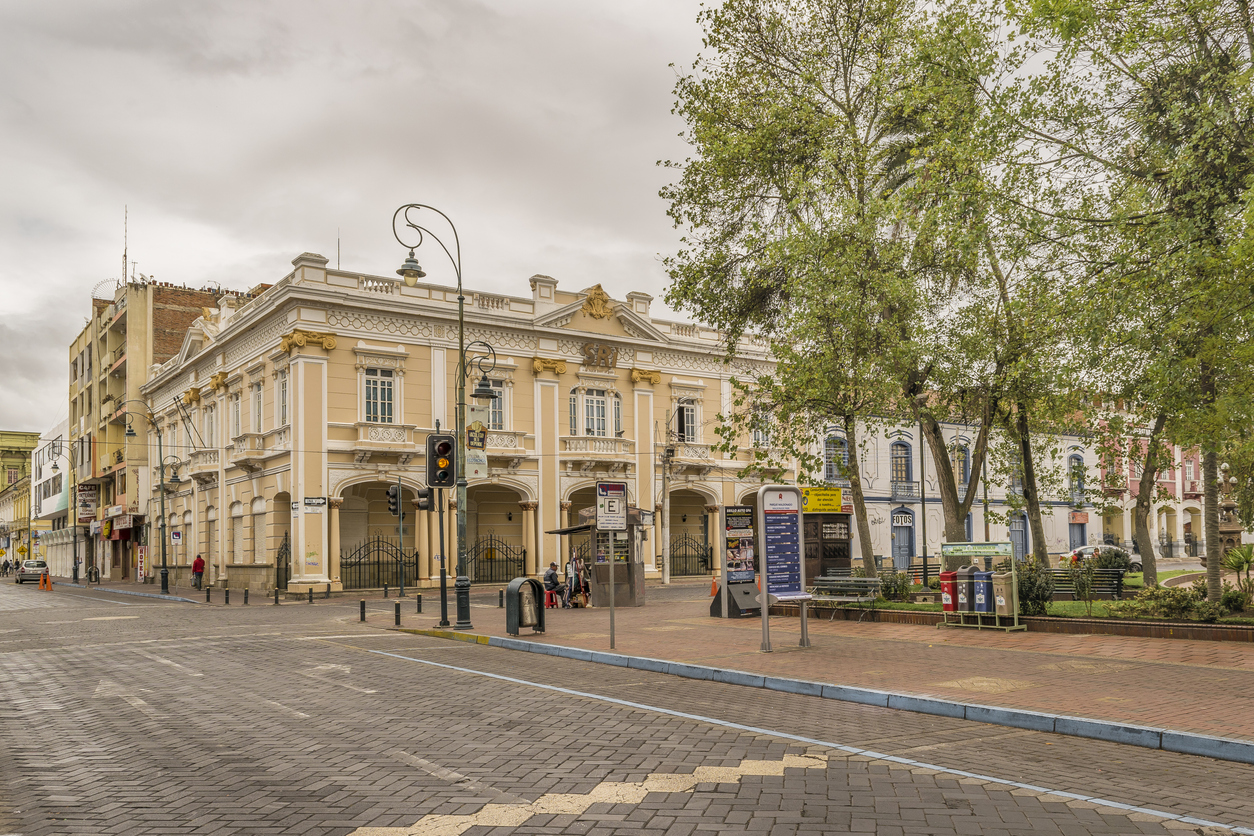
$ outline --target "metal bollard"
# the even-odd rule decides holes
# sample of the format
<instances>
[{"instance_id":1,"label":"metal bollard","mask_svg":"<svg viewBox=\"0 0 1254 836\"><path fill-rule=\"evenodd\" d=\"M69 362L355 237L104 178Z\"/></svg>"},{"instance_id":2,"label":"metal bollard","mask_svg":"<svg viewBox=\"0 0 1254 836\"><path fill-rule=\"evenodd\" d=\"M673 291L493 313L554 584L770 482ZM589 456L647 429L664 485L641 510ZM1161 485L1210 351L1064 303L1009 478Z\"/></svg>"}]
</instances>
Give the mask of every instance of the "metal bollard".
<instances>
[{"instance_id":1,"label":"metal bollard","mask_svg":"<svg viewBox=\"0 0 1254 836\"><path fill-rule=\"evenodd\" d=\"M331 584L332 583L328 582L325 592L324 598L329 600L331 593Z\"/></svg>"},{"instance_id":2,"label":"metal bollard","mask_svg":"<svg viewBox=\"0 0 1254 836\"><path fill-rule=\"evenodd\" d=\"M420 615L422 612L422 593L416 593L416 612Z\"/></svg>"},{"instance_id":3,"label":"metal bollard","mask_svg":"<svg viewBox=\"0 0 1254 836\"><path fill-rule=\"evenodd\" d=\"M383 590L383 596L385 599L388 598L388 593L389 589L387 585L384 585Z\"/></svg>"},{"instance_id":4,"label":"metal bollard","mask_svg":"<svg viewBox=\"0 0 1254 836\"><path fill-rule=\"evenodd\" d=\"M401 604L398 600L394 605L394 614L395 626L400 626L401 622Z\"/></svg>"},{"instance_id":5,"label":"metal bollard","mask_svg":"<svg viewBox=\"0 0 1254 836\"><path fill-rule=\"evenodd\" d=\"M311 586L308 590L308 603L311 604L313 603L313 591Z\"/></svg>"},{"instance_id":6,"label":"metal bollard","mask_svg":"<svg viewBox=\"0 0 1254 836\"><path fill-rule=\"evenodd\" d=\"M279 596L279 591L276 585L274 592L274 605L280 605Z\"/></svg>"},{"instance_id":7,"label":"metal bollard","mask_svg":"<svg viewBox=\"0 0 1254 836\"><path fill-rule=\"evenodd\" d=\"M364 599L360 601L360 621L363 622L366 620L366 602Z\"/></svg>"},{"instance_id":8,"label":"metal bollard","mask_svg":"<svg viewBox=\"0 0 1254 836\"><path fill-rule=\"evenodd\" d=\"M245 587L244 593L244 597L243 601L244 605L248 605L249 601L249 589Z\"/></svg>"},{"instance_id":9,"label":"metal bollard","mask_svg":"<svg viewBox=\"0 0 1254 836\"><path fill-rule=\"evenodd\" d=\"M225 605L229 605L229 588L224 589L225 601Z\"/></svg>"},{"instance_id":10,"label":"metal bollard","mask_svg":"<svg viewBox=\"0 0 1254 836\"><path fill-rule=\"evenodd\" d=\"M502 589L498 591L498 608L504 608L504 590Z\"/></svg>"},{"instance_id":11,"label":"metal bollard","mask_svg":"<svg viewBox=\"0 0 1254 836\"><path fill-rule=\"evenodd\" d=\"M210 587L205 587L205 597L206 603L210 603L211 589Z\"/></svg>"}]
</instances>

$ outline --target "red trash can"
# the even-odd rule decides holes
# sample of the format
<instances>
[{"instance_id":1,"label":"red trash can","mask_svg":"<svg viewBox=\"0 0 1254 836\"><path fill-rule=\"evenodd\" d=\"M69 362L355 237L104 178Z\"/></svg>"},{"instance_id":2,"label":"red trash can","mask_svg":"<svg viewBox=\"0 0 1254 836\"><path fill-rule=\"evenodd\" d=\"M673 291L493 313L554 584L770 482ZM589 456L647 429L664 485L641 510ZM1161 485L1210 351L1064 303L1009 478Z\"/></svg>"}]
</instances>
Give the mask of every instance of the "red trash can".
<instances>
[{"instance_id":1,"label":"red trash can","mask_svg":"<svg viewBox=\"0 0 1254 836\"><path fill-rule=\"evenodd\" d=\"M949 612L956 611L957 597L957 572L953 571L941 571L939 575L942 600L943 610Z\"/></svg>"}]
</instances>

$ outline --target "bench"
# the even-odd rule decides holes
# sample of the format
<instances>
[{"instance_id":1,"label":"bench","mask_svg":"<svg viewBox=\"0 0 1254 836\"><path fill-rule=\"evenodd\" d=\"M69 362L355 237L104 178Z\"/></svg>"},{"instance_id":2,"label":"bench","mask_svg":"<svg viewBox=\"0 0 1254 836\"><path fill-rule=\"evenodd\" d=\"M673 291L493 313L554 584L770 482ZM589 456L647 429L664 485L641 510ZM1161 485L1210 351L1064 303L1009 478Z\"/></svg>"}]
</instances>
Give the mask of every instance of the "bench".
<instances>
[{"instance_id":1,"label":"bench","mask_svg":"<svg viewBox=\"0 0 1254 836\"><path fill-rule=\"evenodd\" d=\"M1119 600L1123 592L1124 569L1097 569L1093 579L1091 593L1092 598ZM1070 574L1066 569L1049 569L1054 582L1054 597L1061 595L1067 595L1072 600L1077 600Z\"/></svg>"},{"instance_id":2,"label":"bench","mask_svg":"<svg viewBox=\"0 0 1254 836\"><path fill-rule=\"evenodd\" d=\"M858 602L874 601L879 597L881 585L880 578L862 578L825 575L815 579L814 586L810 589L815 601Z\"/></svg>"}]
</instances>

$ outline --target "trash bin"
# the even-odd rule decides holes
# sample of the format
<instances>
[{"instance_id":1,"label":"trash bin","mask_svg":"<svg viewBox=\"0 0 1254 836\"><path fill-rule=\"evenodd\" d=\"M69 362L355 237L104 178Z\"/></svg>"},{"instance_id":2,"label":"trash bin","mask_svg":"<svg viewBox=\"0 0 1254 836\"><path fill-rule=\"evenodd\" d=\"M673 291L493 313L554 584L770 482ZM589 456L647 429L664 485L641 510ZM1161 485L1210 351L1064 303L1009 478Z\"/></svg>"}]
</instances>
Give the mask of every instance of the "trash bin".
<instances>
[{"instance_id":1,"label":"trash bin","mask_svg":"<svg viewBox=\"0 0 1254 836\"><path fill-rule=\"evenodd\" d=\"M974 604L973 608L974 612L993 613L993 600L992 581L993 573L989 571L975 571L974 576Z\"/></svg>"},{"instance_id":2,"label":"trash bin","mask_svg":"<svg viewBox=\"0 0 1254 836\"><path fill-rule=\"evenodd\" d=\"M968 612L973 611L975 588L975 574L978 570L974 566L968 565L959 568L956 573L957 607L958 612Z\"/></svg>"},{"instance_id":3,"label":"trash bin","mask_svg":"<svg viewBox=\"0 0 1254 836\"><path fill-rule=\"evenodd\" d=\"M951 612L956 610L957 598L956 583L957 573L953 571L942 571L939 575L942 601L942 605L943 611Z\"/></svg>"},{"instance_id":4,"label":"trash bin","mask_svg":"<svg viewBox=\"0 0 1254 836\"><path fill-rule=\"evenodd\" d=\"M1014 575L1010 572L993 573L991 581L994 601L994 609L997 615L1002 616L1013 617L1017 612L1018 607L1017 596L1017 590L1014 583Z\"/></svg>"}]
</instances>

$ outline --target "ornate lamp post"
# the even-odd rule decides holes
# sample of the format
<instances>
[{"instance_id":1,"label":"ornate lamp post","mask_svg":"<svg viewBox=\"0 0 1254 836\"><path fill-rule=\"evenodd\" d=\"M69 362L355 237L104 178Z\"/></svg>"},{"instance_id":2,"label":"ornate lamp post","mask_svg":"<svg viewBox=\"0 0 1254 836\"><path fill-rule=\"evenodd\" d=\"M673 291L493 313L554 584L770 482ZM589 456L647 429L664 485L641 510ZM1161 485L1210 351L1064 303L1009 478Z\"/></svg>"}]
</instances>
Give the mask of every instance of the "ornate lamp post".
<instances>
[{"instance_id":1,"label":"ornate lamp post","mask_svg":"<svg viewBox=\"0 0 1254 836\"><path fill-rule=\"evenodd\" d=\"M457 572L455 587L457 619L453 629L471 630L469 594L470 586L466 563L466 519L467 485L465 474L465 400L466 354L463 288L459 238L454 224L443 212L429 205L414 203L401 206L393 215L394 238L410 253L397 272L411 288L426 274L413 253L428 237L440 245L452 263L456 273L458 298L458 343L459 361L457 373L457 401L455 433L456 441L456 502ZM454 247L451 251L438 236L411 218L411 214L425 209L435 212L447 223L453 234ZM480 362L480 369L484 376L474 394L478 399L485 388L494 397L486 383L486 372ZM472 345L479 344L492 351L486 343L475 341ZM492 352L492 365L488 370L495 367L495 356ZM409 241L402 237L403 230L413 230L405 233ZM404 222L398 229L398 221Z\"/></svg>"}]
</instances>

